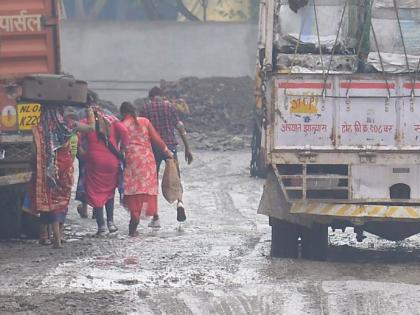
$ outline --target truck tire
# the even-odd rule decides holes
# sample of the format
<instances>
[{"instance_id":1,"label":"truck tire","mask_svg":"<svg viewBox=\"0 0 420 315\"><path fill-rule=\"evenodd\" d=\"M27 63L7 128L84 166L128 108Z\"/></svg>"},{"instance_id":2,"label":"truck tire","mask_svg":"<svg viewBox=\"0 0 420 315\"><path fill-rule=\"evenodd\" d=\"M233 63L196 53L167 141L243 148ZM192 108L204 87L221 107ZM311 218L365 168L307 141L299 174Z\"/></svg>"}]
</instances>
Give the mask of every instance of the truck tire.
<instances>
[{"instance_id":1,"label":"truck tire","mask_svg":"<svg viewBox=\"0 0 420 315\"><path fill-rule=\"evenodd\" d=\"M302 227L301 240L301 255L303 259L322 261L325 261L327 257L328 245L328 226L320 224L313 224L310 228L306 227Z\"/></svg>"},{"instance_id":2,"label":"truck tire","mask_svg":"<svg viewBox=\"0 0 420 315\"><path fill-rule=\"evenodd\" d=\"M256 175L256 177L264 179L268 176L267 175L268 169L266 164L265 163L265 154L263 149L260 149L259 152L257 160Z\"/></svg>"},{"instance_id":3,"label":"truck tire","mask_svg":"<svg viewBox=\"0 0 420 315\"><path fill-rule=\"evenodd\" d=\"M21 234L22 234L27 238L31 239L35 239L39 238L40 226L40 222L39 217L32 215L22 211L22 216L21 223L22 221L21 230Z\"/></svg>"},{"instance_id":4,"label":"truck tire","mask_svg":"<svg viewBox=\"0 0 420 315\"><path fill-rule=\"evenodd\" d=\"M0 208L0 238L2 239L17 238L22 236L22 234L29 238L39 238L39 218L22 211L22 204L25 192L23 185L14 185L12 186L5 186L0 188L0 199L1 203Z\"/></svg>"},{"instance_id":5,"label":"truck tire","mask_svg":"<svg viewBox=\"0 0 420 315\"><path fill-rule=\"evenodd\" d=\"M255 118L251 145L252 155L251 159L250 168L250 173L251 177L266 178L268 168L265 162L265 152L261 146L262 138L262 118L258 116Z\"/></svg>"},{"instance_id":6,"label":"truck tire","mask_svg":"<svg viewBox=\"0 0 420 315\"><path fill-rule=\"evenodd\" d=\"M298 248L299 226L296 225L283 220L281 220L271 217L270 220L272 228L271 257L288 258L298 258Z\"/></svg>"},{"instance_id":7,"label":"truck tire","mask_svg":"<svg viewBox=\"0 0 420 315\"><path fill-rule=\"evenodd\" d=\"M259 172L258 165L259 156L260 148L260 140L258 136L259 131L257 127L255 125L254 128L251 143L251 152L250 173L251 177L258 177Z\"/></svg>"},{"instance_id":8,"label":"truck tire","mask_svg":"<svg viewBox=\"0 0 420 315\"><path fill-rule=\"evenodd\" d=\"M21 198L22 196L21 187L17 186L5 186L0 188L0 198L1 202L0 211L0 238L5 239L9 238L20 237L21 229Z\"/></svg>"}]
</instances>

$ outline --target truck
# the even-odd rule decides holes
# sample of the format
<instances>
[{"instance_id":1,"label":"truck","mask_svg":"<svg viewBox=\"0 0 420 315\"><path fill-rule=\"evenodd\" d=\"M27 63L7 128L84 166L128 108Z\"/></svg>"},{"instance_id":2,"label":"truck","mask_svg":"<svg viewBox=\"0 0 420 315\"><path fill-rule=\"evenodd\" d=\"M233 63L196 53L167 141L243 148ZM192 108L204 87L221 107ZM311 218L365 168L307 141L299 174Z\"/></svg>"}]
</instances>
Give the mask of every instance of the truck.
<instances>
[{"instance_id":1,"label":"truck","mask_svg":"<svg viewBox=\"0 0 420 315\"><path fill-rule=\"evenodd\" d=\"M31 128L38 123L40 115L40 103L19 101L22 93L22 81L25 76L33 74L60 74L59 33L59 21L60 3L56 0L28 0L24 1L8 0L1 0L0 5L0 234L0 238L18 237L24 234L28 236L38 236L37 219L22 212L21 207L26 185L31 176L30 165L32 142Z\"/></svg>"},{"instance_id":2,"label":"truck","mask_svg":"<svg viewBox=\"0 0 420 315\"><path fill-rule=\"evenodd\" d=\"M342 0L262 0L260 6L257 73L257 109L260 119L261 140L257 150L263 154L264 167L268 170L258 213L268 216L271 229L271 256L323 260L327 258L329 234L338 229L352 228L359 242L364 240L364 231L392 241L399 241L420 232L420 184L419 179L420 163L420 85L419 78L420 50L418 34L420 1L369 0L365 1Z\"/></svg>"}]
</instances>

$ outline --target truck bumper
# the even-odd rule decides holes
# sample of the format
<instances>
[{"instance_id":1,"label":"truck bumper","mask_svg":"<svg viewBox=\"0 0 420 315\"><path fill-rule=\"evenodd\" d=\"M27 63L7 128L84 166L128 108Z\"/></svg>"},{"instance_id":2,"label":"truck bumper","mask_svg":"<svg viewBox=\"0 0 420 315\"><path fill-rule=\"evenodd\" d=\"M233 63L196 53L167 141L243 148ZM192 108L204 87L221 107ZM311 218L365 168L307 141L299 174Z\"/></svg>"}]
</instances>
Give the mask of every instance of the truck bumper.
<instances>
[{"instance_id":1,"label":"truck bumper","mask_svg":"<svg viewBox=\"0 0 420 315\"><path fill-rule=\"evenodd\" d=\"M23 184L29 182L31 178L32 174L32 172L21 172L23 173L19 173L10 175L0 176L0 187L5 186L19 184Z\"/></svg>"},{"instance_id":2,"label":"truck bumper","mask_svg":"<svg viewBox=\"0 0 420 315\"><path fill-rule=\"evenodd\" d=\"M335 217L338 219L350 219L354 218L379 219L416 220L420 220L420 206L405 206L383 205L371 205L349 204L311 203L297 202L292 204L290 211L289 213Z\"/></svg>"}]
</instances>

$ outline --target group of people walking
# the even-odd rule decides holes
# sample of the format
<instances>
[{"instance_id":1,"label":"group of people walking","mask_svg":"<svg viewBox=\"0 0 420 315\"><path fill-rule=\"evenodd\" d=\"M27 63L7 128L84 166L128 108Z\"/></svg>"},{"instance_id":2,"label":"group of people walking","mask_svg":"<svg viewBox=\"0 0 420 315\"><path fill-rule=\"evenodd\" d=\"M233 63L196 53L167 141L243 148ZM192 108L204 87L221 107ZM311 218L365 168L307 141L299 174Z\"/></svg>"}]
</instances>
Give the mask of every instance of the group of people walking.
<instances>
[{"instance_id":1,"label":"group of people walking","mask_svg":"<svg viewBox=\"0 0 420 315\"><path fill-rule=\"evenodd\" d=\"M83 217L87 217L87 206L91 205L97 224L97 234L113 233L118 230L113 219L115 190L119 190L123 205L130 211L129 236L138 236L137 227L142 215L152 217L149 227L160 228L158 209L158 179L160 164L167 159L177 159L177 142L175 133L177 129L185 147L185 159L189 165L193 159L186 135L185 128L175 108L164 98L163 91L155 86L149 93L149 101L141 110L138 117L135 106L128 102L123 102L120 107L120 119L96 105L97 100L93 92L88 95L88 106L84 119L68 108L44 107L41 116L41 122L34 130L35 155L34 160L34 175L24 204L25 208L40 213L41 223L40 243L49 244L48 225L52 226L54 247L60 247L63 240L63 222L68 209L73 183L73 162L76 155L79 160L79 179L75 198L82 202L77 211ZM186 220L185 208L181 196L177 202L177 221L182 222ZM104 209L106 213L106 221L104 217Z\"/></svg>"}]
</instances>

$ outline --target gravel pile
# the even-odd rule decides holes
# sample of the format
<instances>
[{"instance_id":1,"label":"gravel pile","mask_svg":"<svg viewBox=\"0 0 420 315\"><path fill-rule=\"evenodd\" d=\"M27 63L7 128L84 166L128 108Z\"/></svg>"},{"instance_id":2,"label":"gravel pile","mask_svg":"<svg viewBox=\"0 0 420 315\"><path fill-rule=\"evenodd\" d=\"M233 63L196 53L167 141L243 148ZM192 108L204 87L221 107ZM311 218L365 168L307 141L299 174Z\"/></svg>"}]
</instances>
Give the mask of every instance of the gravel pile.
<instances>
[{"instance_id":1,"label":"gravel pile","mask_svg":"<svg viewBox=\"0 0 420 315\"><path fill-rule=\"evenodd\" d=\"M188 131L190 139L195 149L220 150L235 150L250 146L252 127L252 119L254 104L254 81L249 77L228 78L224 77L216 77L200 79L193 77L188 77L173 82L161 81L161 87L169 99L183 99L188 106L189 112L180 113L182 121L184 121ZM139 109L144 103L145 99L136 99L135 104Z\"/></svg>"},{"instance_id":2,"label":"gravel pile","mask_svg":"<svg viewBox=\"0 0 420 315\"><path fill-rule=\"evenodd\" d=\"M161 81L161 87L164 91L167 98L174 100L183 99L187 105L188 110L180 111L180 115L186 126L190 141L194 149L215 150L236 150L251 146L252 121L254 105L254 82L252 78L246 77L229 78L225 77L216 77L200 79L192 76L175 81ZM100 100L99 104L117 114L119 109L111 102ZM147 99L137 99L133 102L139 110L143 106Z\"/></svg>"}]
</instances>

